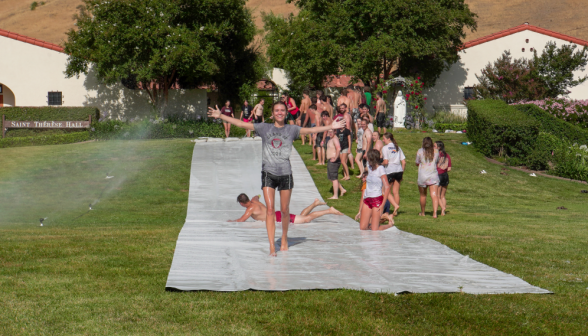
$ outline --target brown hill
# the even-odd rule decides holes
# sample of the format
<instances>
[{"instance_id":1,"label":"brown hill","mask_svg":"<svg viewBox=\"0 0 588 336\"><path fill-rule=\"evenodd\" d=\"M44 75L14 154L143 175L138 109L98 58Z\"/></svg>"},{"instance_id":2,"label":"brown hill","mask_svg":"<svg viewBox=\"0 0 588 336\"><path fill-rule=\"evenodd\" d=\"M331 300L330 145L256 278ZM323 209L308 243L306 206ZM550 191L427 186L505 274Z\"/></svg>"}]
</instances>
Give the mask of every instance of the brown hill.
<instances>
[{"instance_id":1,"label":"brown hill","mask_svg":"<svg viewBox=\"0 0 588 336\"><path fill-rule=\"evenodd\" d=\"M588 7L585 0L466 0L472 10L478 14L478 31L469 33L465 42L528 22L533 25L541 27L582 39L588 40L588 23L585 19L588 15ZM14 0L0 0L0 28L61 45L66 38L65 32L74 26L73 16L77 11L77 7L82 4L82 0L45 0L46 4L38 7L33 11L30 9L32 1ZM256 24L261 28L260 11L268 12L272 11L277 14L288 14L296 11L295 7L284 0L249 0L247 5L252 9L256 18Z\"/></svg>"}]
</instances>

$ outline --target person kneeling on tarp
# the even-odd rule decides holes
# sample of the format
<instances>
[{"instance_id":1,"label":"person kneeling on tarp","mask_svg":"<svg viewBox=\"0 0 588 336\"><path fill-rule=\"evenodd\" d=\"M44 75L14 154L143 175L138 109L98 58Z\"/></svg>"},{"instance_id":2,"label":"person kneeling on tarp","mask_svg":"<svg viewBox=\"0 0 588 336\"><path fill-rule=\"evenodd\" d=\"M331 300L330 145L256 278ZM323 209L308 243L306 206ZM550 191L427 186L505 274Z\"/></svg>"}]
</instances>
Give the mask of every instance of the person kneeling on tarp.
<instances>
[{"instance_id":1,"label":"person kneeling on tarp","mask_svg":"<svg viewBox=\"0 0 588 336\"><path fill-rule=\"evenodd\" d=\"M250 200L246 194L242 193L237 198L237 202L246 209L245 213L239 219L233 220L229 220L229 222L244 222L250 217L258 221L266 221L266 215L267 211L266 206L259 201L259 196L255 196ZM303 210L300 215L296 215L290 214L290 223L299 224L308 223L315 219L328 214L339 215L344 215L333 207L326 210L311 212L315 207L322 205L326 205L326 203L320 202L317 198L313 203ZM275 211L275 222L282 222L282 218L281 211Z\"/></svg>"}]
</instances>

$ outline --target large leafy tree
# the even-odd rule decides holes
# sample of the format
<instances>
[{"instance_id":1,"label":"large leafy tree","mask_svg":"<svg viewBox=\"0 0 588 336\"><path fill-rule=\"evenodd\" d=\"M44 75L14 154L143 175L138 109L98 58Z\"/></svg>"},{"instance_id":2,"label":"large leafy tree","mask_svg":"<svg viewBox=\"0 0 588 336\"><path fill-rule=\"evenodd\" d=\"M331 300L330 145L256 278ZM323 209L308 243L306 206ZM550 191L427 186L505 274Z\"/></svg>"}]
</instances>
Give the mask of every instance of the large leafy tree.
<instances>
[{"instance_id":1,"label":"large leafy tree","mask_svg":"<svg viewBox=\"0 0 588 336\"><path fill-rule=\"evenodd\" d=\"M584 70L588 62L588 48L584 46L582 50L577 50L577 44L562 45L559 49L555 42L548 42L540 56L534 50L534 55L532 61L534 67L533 72L533 76L543 82L547 90L546 96L554 98L560 95L566 95L570 88L577 86L587 80L588 76L574 78L574 72Z\"/></svg>"},{"instance_id":2,"label":"large leafy tree","mask_svg":"<svg viewBox=\"0 0 588 336\"><path fill-rule=\"evenodd\" d=\"M169 90L176 83L185 88L192 88L204 84L214 84L225 98L241 97L252 88L264 72L261 59L253 42L256 32L251 14L245 6L245 0L85 0L76 19L77 29L68 32L68 40L65 45L65 52L69 54L66 75L70 77L85 73L93 66L98 78L108 84L122 81L126 85L147 91L153 105L163 113Z\"/></svg>"},{"instance_id":3,"label":"large leafy tree","mask_svg":"<svg viewBox=\"0 0 588 336\"><path fill-rule=\"evenodd\" d=\"M395 74L414 77L421 76L427 85L432 86L442 71L458 60L457 53L465 35L464 28L476 29L475 15L462 0L288 0L301 9L298 15L282 18L269 14L264 16L268 54L273 64L289 71L294 86L314 85L319 87L326 75L345 73L365 82L385 80Z\"/></svg>"}]
</instances>

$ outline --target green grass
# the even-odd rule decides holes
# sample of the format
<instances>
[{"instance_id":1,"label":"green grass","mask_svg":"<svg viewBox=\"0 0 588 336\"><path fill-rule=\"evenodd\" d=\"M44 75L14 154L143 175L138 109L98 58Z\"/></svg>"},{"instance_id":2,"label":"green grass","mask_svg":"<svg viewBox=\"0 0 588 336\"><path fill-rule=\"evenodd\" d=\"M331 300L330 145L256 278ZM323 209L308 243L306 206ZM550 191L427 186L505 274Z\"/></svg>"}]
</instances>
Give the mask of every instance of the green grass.
<instances>
[{"instance_id":1,"label":"green grass","mask_svg":"<svg viewBox=\"0 0 588 336\"><path fill-rule=\"evenodd\" d=\"M588 323L587 196L578 192L587 186L510 171L508 176L499 175L501 167L488 164L472 147L459 145L466 137L441 134L434 137L444 140L454 163L448 197L448 216L436 220L418 217L418 194L413 159L423 134L399 133L397 139L407 156L407 170L401 192L401 211L396 223L400 229L433 238L477 260L522 278L530 283L554 291L554 295L515 295L413 294L397 296L346 290L274 292L239 292L233 293L199 292L181 293L164 291L177 237L185 219L193 144L186 140L114 141L52 146L0 149L0 335L35 334L205 334L209 335L324 334L481 334L583 334ZM340 200L328 202L349 215L355 215L359 201L358 181L343 183L350 192ZM325 168L311 165L308 145L300 151L324 198L331 196ZM38 217L48 217L43 228L38 226ZM96 202L95 210L87 211L90 202ZM554 210L558 206L566 206L568 210ZM105 180L107 172L115 177ZM488 175L477 174L484 168Z\"/></svg>"}]
</instances>

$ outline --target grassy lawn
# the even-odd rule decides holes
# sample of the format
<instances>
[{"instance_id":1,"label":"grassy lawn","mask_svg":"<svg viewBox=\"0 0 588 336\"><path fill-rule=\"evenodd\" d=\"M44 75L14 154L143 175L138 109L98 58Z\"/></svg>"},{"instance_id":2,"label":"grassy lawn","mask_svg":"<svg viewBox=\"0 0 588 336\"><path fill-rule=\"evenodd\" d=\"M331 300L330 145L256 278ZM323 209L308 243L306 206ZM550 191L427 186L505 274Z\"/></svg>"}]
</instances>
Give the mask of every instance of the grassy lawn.
<instances>
[{"instance_id":1,"label":"grassy lawn","mask_svg":"<svg viewBox=\"0 0 588 336\"><path fill-rule=\"evenodd\" d=\"M435 135L435 139L443 139L454 163L448 195L448 216L436 220L418 217L418 193L413 159L423 134L399 133L397 139L407 156L407 170L401 192L401 209L396 224L401 229L435 239L462 253L555 293L551 295L518 295L412 294L399 296L351 291L238 292L234 293L200 292L181 293L164 291L177 237L185 219L190 166L193 144L186 140L114 141L54 146L0 149L0 335L35 334L208 334L212 335L303 334L496 334L584 334L588 320L587 196L579 192L585 185L540 177L533 178L521 172L508 171L508 175L500 175L501 167L489 164L470 146L459 145L466 137L459 135ZM326 167L316 167L310 159L310 146L301 147L298 141L297 146L324 198L330 197L330 183L326 180ZM342 200L328 202L352 217L356 214L359 201L358 181L344 182L349 192ZM39 227L39 217L47 217L44 227ZM554 210L563 205L569 210ZM479 175L484 168L489 174ZM91 202L95 210L87 210Z\"/></svg>"}]
</instances>

